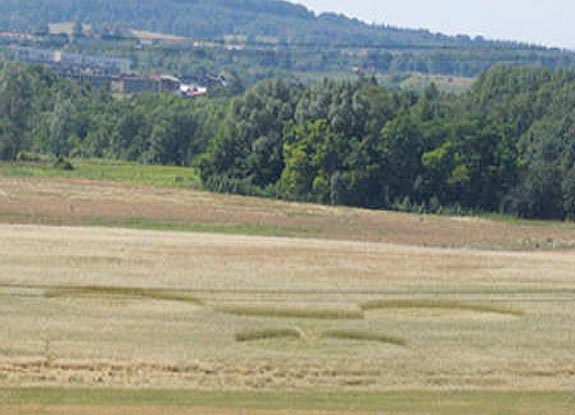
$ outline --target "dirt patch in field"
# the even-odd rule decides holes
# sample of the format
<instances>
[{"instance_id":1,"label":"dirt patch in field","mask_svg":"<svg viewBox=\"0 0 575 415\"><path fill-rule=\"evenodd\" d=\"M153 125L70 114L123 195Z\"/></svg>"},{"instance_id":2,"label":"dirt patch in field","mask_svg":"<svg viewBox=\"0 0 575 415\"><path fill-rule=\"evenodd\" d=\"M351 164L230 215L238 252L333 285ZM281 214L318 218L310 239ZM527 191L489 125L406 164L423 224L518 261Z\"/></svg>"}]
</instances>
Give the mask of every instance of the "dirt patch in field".
<instances>
[{"instance_id":1,"label":"dirt patch in field","mask_svg":"<svg viewBox=\"0 0 575 415\"><path fill-rule=\"evenodd\" d=\"M408 245L497 249L542 250L575 248L575 228L569 225L555 224L510 223L471 218L453 218L417 215L292 203L207 193L189 190L156 188L124 184L60 179L14 178L0 178L0 221L7 223L30 223L84 225L96 224L126 226L155 227L160 226L194 230L286 236L301 236L345 240L384 242Z\"/></svg>"},{"instance_id":2,"label":"dirt patch in field","mask_svg":"<svg viewBox=\"0 0 575 415\"><path fill-rule=\"evenodd\" d=\"M142 389L165 388L215 391L230 390L244 390L262 391L307 389L311 387L325 389L345 387L367 387L377 385L377 377L388 377L379 369L361 368L338 368L336 364L332 366L298 364L289 367L268 362L244 362L237 359L217 362L198 362L191 364L181 365L154 363L136 363L84 362L62 361L50 362L39 360L22 360L18 362L4 363L0 362L0 373L5 377L0 382L0 386L19 387L40 387L51 385L70 387L124 388L128 387Z\"/></svg>"}]
</instances>

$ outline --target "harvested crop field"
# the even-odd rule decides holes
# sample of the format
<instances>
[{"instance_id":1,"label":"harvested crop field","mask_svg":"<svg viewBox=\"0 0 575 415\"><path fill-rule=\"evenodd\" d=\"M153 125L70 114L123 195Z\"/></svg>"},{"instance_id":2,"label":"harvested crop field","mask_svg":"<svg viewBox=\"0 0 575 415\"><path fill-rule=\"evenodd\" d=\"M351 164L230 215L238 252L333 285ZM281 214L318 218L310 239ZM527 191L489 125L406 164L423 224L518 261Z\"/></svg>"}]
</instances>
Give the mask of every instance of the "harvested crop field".
<instances>
[{"instance_id":1,"label":"harvested crop field","mask_svg":"<svg viewBox=\"0 0 575 415\"><path fill-rule=\"evenodd\" d=\"M202 390L351 389L382 391L452 389L575 390L575 306L575 255L566 253L514 253L411 247L374 243L94 228L23 225L0 225L0 339L0 386L181 388ZM405 312L417 310L418 319Z\"/></svg>"},{"instance_id":2,"label":"harvested crop field","mask_svg":"<svg viewBox=\"0 0 575 415\"><path fill-rule=\"evenodd\" d=\"M0 178L0 413L24 415L159 414L345 414L349 413L454 414L563 414L575 411L575 253L575 232L572 225L461 219L374 212L226 196L193 191L80 181Z\"/></svg>"}]
</instances>

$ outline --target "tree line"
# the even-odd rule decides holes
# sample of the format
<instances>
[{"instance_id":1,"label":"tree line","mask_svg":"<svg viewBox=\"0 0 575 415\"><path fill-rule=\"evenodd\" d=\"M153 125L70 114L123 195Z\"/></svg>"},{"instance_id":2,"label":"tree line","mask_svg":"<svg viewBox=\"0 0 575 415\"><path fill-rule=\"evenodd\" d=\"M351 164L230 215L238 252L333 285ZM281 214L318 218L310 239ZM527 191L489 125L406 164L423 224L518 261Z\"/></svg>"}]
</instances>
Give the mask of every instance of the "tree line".
<instances>
[{"instance_id":1,"label":"tree line","mask_svg":"<svg viewBox=\"0 0 575 415\"><path fill-rule=\"evenodd\" d=\"M29 67L13 63L0 64L0 160L16 160L21 152L30 151L52 155L56 157L82 157L109 158L159 164L186 165L197 156L203 153L210 138L215 135L215 128L226 106L218 99L187 101L173 95L140 95L124 99L116 99L106 90L95 88L88 84L79 84L61 79L49 70L38 67Z\"/></svg>"},{"instance_id":2,"label":"tree line","mask_svg":"<svg viewBox=\"0 0 575 415\"><path fill-rule=\"evenodd\" d=\"M31 151L62 157L102 157L150 163L197 166L208 190L338 205L423 212L502 212L528 218L575 219L575 72L501 66L482 75L468 92L461 95L445 94L432 85L422 93L388 91L369 78L352 82L326 80L311 86L277 80L261 82L242 95L231 98L214 96L188 102L172 95L143 95L119 99L102 90L61 80L47 70L3 63L0 67L0 159L15 160L24 152Z\"/></svg>"}]
</instances>

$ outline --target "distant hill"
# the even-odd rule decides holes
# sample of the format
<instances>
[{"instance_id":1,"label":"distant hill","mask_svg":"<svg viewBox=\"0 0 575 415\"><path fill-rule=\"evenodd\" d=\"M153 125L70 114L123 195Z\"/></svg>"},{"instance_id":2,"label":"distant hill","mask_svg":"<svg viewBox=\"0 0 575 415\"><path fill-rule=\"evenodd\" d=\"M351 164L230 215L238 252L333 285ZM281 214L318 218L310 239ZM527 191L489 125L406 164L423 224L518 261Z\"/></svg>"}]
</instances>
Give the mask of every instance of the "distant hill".
<instances>
[{"instance_id":1,"label":"distant hill","mask_svg":"<svg viewBox=\"0 0 575 415\"><path fill-rule=\"evenodd\" d=\"M342 43L348 45L403 47L409 46L426 47L456 46L461 47L484 46L504 46L516 48L533 49L529 46L506 42L487 42L481 38L472 39L466 36L453 37L422 30L409 30L383 26L369 25L358 20L330 13L317 16L303 6L276 0L43 0L1 0L0 5L0 28L25 30L39 24L66 21L80 21L84 23L106 25L111 24L196 38L220 38L227 35L240 35L255 38L261 36L276 38L279 42L319 42L331 44Z\"/></svg>"},{"instance_id":2,"label":"distant hill","mask_svg":"<svg viewBox=\"0 0 575 415\"><path fill-rule=\"evenodd\" d=\"M269 66L279 66L279 60L286 70L337 72L357 65L374 72L414 72L470 76L475 76L495 65L502 63L520 65L575 68L575 53L519 43L487 40L481 37L453 36L432 33L426 30L411 30L379 25L370 25L356 19L330 13L317 15L303 6L276 0L1 0L0 5L0 30L30 30L56 22L80 22L96 30L136 29L206 40L222 40L234 35L249 45L272 45L289 48L291 55L270 60ZM302 63L302 59L292 57L296 54L308 54L303 60L311 61L319 56L320 62ZM258 65L268 60L258 56Z\"/></svg>"}]
</instances>

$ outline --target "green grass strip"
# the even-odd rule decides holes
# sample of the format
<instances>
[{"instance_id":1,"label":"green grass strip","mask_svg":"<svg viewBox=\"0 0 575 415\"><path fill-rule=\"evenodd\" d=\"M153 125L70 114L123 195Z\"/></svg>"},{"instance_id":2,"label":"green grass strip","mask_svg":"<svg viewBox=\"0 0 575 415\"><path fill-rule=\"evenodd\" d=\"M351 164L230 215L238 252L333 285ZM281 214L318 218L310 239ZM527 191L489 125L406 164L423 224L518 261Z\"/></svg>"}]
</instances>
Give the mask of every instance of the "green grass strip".
<instances>
[{"instance_id":1,"label":"green grass strip","mask_svg":"<svg viewBox=\"0 0 575 415\"><path fill-rule=\"evenodd\" d=\"M350 330L332 330L334 331L329 331L322 334L322 337L327 338L342 340L344 340L374 342L389 344L400 346L407 346L408 344L406 340L401 338L385 335L367 332Z\"/></svg>"},{"instance_id":2,"label":"green grass strip","mask_svg":"<svg viewBox=\"0 0 575 415\"><path fill-rule=\"evenodd\" d=\"M266 340L282 338L300 338L301 334L298 330L292 329L264 329L260 330L254 330L244 331L236 334L235 338L237 342L246 342L262 340Z\"/></svg>"},{"instance_id":3,"label":"green grass strip","mask_svg":"<svg viewBox=\"0 0 575 415\"><path fill-rule=\"evenodd\" d=\"M197 298L185 293L164 290L136 288L98 286L85 286L83 287L55 288L47 290L44 294L46 298L77 297L104 297L108 296L115 297L129 297L167 301L173 301L191 303L200 305L203 302Z\"/></svg>"},{"instance_id":4,"label":"green grass strip","mask_svg":"<svg viewBox=\"0 0 575 415\"><path fill-rule=\"evenodd\" d=\"M563 415L575 413L575 399L572 392L534 391L414 391L404 392L316 391L312 390L299 392L290 391L250 392L201 391L185 390L137 390L40 388L24 389L0 389L0 413L16 413L22 415L38 415L38 408L34 405L58 408L64 406L88 406L95 409L93 413L114 414L115 408L130 407L140 406L158 408L157 413L170 413L169 408L185 407L194 408L226 408L243 410L292 411L327 411L360 412L414 415L455 415L470 414L493 415ZM27 412L24 408L11 410L16 405L33 405Z\"/></svg>"},{"instance_id":5,"label":"green grass strip","mask_svg":"<svg viewBox=\"0 0 575 415\"><path fill-rule=\"evenodd\" d=\"M361 304L361 308L366 311L385 309L414 309L421 308L451 310L460 310L471 311L481 313L493 313L505 315L510 315L518 317L525 316L526 312L522 310L505 306L490 304L483 304L469 303L447 300L384 300L380 301L372 301Z\"/></svg>"},{"instance_id":6,"label":"green grass strip","mask_svg":"<svg viewBox=\"0 0 575 415\"><path fill-rule=\"evenodd\" d=\"M70 160L75 169L68 171L54 168L49 160L35 163L10 163L4 162L0 163L0 176L11 177L60 178L127 183L138 185L149 185L157 187L202 189L201 181L197 169L189 167L166 166L156 165L146 165L128 162L99 159L88 160L78 159Z\"/></svg>"},{"instance_id":7,"label":"green grass strip","mask_svg":"<svg viewBox=\"0 0 575 415\"><path fill-rule=\"evenodd\" d=\"M295 308L285 308L273 306L252 306L231 305L227 306L220 306L215 309L221 312L238 316L269 317L297 318L306 319L363 319L365 314L360 310L347 309Z\"/></svg>"}]
</instances>

